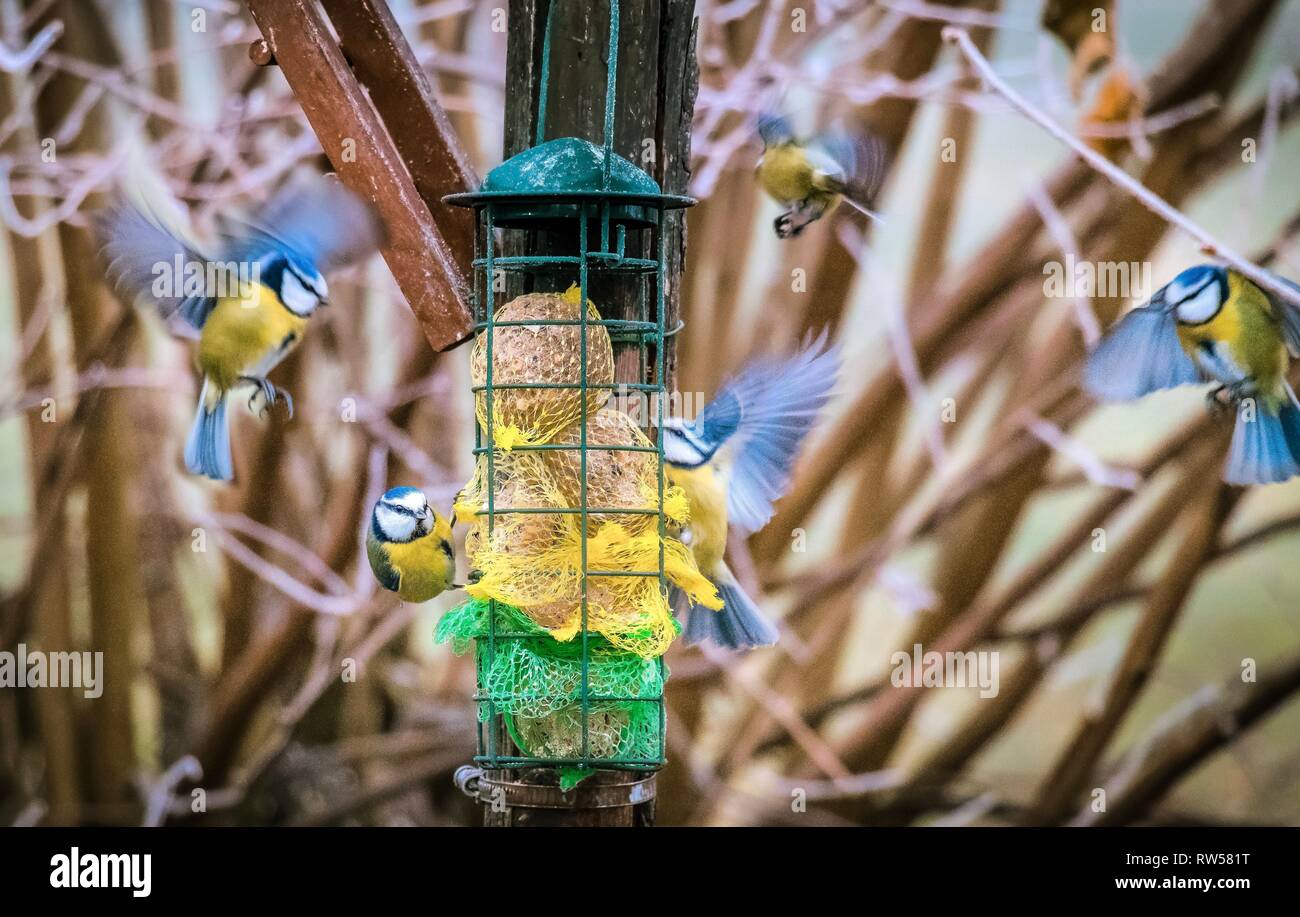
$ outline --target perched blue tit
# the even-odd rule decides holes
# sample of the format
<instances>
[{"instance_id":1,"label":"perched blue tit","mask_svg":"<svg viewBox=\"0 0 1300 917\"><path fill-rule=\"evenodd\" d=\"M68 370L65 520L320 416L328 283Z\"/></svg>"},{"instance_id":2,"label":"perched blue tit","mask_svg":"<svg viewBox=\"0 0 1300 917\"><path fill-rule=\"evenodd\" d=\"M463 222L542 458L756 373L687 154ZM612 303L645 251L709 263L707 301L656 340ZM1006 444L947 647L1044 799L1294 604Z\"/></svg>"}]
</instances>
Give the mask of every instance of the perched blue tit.
<instances>
[{"instance_id":1,"label":"perched blue tit","mask_svg":"<svg viewBox=\"0 0 1300 917\"><path fill-rule=\"evenodd\" d=\"M1237 410L1236 425L1224 473L1225 482L1243 485L1279 482L1300 474L1300 406L1286 376L1290 358L1300 356L1300 313L1295 306L1274 297L1235 270L1209 265L1187 268L1152 296L1150 302L1128 313L1108 333L1087 360L1084 376L1085 387L1101 400L1132 400L1159 389L1212 381L1220 384L1206 396L1216 410L1226 402Z\"/></svg>"},{"instance_id":2,"label":"perched blue tit","mask_svg":"<svg viewBox=\"0 0 1300 917\"><path fill-rule=\"evenodd\" d=\"M374 575L384 588L397 593L404 602L418 603L427 601L454 585L455 561L450 522L431 508L424 493L415 487L402 486L389 489L374 506L366 536L367 557Z\"/></svg>"},{"instance_id":3,"label":"perched blue tit","mask_svg":"<svg viewBox=\"0 0 1300 917\"><path fill-rule=\"evenodd\" d=\"M141 210L124 203L108 211L98 220L108 274L122 295L138 303L150 299L175 333L198 339L197 360L204 381L184 456L189 472L218 480L233 479L227 400L234 389L250 387L249 410L260 397L263 413L282 396L292 417L292 397L269 381L267 375L301 341L309 316L329 299L324 272L369 256L381 242L381 226L370 208L336 181L317 176L289 184L268 202L255 222L228 222L220 252L210 256L200 253Z\"/></svg>"},{"instance_id":4,"label":"perched blue tit","mask_svg":"<svg viewBox=\"0 0 1300 917\"><path fill-rule=\"evenodd\" d=\"M838 349L827 347L824 335L801 352L786 360L758 359L726 383L692 423L679 418L666 419L663 434L666 475L671 482L682 487L690 504L690 521L679 537L688 545L702 573L714 583L725 606L719 611L692 605L682 591L674 589L673 608L685 618L685 635L691 645L707 640L727 649L743 649L775 643L778 633L737 581L723 558L731 526L746 534L759 530L773 517L773 503L784 494L800 447L835 385L839 364Z\"/></svg>"},{"instance_id":5,"label":"perched blue tit","mask_svg":"<svg viewBox=\"0 0 1300 917\"><path fill-rule=\"evenodd\" d=\"M795 237L809 224L831 212L843 198L872 219L879 218L870 208L885 176L888 156L883 142L869 133L853 137L824 132L806 140L797 139L788 121L781 116L766 114L759 117L758 129L765 148L755 170L759 183L772 198L789 209L775 220L775 230L779 238Z\"/></svg>"}]
</instances>

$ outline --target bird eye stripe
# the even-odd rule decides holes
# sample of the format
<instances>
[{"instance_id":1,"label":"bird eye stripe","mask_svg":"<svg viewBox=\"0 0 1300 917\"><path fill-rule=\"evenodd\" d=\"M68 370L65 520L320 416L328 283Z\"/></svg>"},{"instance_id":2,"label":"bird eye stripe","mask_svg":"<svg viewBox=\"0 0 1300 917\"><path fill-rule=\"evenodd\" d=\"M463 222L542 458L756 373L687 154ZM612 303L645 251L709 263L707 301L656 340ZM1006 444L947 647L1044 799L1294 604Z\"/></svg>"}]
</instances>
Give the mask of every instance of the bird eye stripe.
<instances>
[{"instance_id":1,"label":"bird eye stripe","mask_svg":"<svg viewBox=\"0 0 1300 917\"><path fill-rule=\"evenodd\" d=\"M314 283L313 279L309 278L297 269L292 263L286 262L286 266L289 271L306 290L314 295L318 298L323 298L319 289Z\"/></svg>"},{"instance_id":2,"label":"bird eye stripe","mask_svg":"<svg viewBox=\"0 0 1300 917\"><path fill-rule=\"evenodd\" d=\"M703 437L691 430L683 430L682 434L687 443L700 452L703 453L708 451L708 443Z\"/></svg>"},{"instance_id":3,"label":"bird eye stripe","mask_svg":"<svg viewBox=\"0 0 1300 917\"><path fill-rule=\"evenodd\" d=\"M1204 278L1196 285L1192 287L1173 286L1170 292L1175 302L1180 303L1194 298L1204 291L1212 284L1217 284L1217 278L1212 275Z\"/></svg>"}]
</instances>

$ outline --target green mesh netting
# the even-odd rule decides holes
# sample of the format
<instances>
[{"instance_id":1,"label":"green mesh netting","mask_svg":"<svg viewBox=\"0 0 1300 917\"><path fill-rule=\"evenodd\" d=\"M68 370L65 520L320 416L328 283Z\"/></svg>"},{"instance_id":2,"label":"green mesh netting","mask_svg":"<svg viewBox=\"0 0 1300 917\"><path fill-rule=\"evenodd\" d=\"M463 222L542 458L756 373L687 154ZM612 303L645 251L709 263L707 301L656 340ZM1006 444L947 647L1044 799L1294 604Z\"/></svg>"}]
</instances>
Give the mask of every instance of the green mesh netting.
<instances>
[{"instance_id":1,"label":"green mesh netting","mask_svg":"<svg viewBox=\"0 0 1300 917\"><path fill-rule=\"evenodd\" d=\"M527 755L542 758L583 758L582 687L582 641L558 642L517 608L497 603L495 658L489 658L488 637L491 611L490 601L471 599L446 613L437 626L435 638L462 655L475 640L480 691L479 718L486 719L492 709L501 713L513 740ZM654 761L661 757L659 709L666 669L658 662L618 648L599 636L588 635L587 696L620 700L589 700L586 728L587 758Z\"/></svg>"}]
</instances>

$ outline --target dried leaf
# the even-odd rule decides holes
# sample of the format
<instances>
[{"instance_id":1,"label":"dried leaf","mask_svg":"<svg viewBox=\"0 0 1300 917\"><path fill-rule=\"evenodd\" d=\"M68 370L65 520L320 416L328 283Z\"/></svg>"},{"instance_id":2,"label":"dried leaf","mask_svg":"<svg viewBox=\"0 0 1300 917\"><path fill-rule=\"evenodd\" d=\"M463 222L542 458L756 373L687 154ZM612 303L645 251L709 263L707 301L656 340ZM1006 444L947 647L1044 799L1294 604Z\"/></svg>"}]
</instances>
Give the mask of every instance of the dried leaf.
<instances>
[{"instance_id":1,"label":"dried leaf","mask_svg":"<svg viewBox=\"0 0 1300 917\"><path fill-rule=\"evenodd\" d=\"M1136 85L1126 69L1118 66L1108 75L1098 91L1094 103L1081 122L1081 129L1103 125L1122 125L1141 115L1143 105L1140 87ZM1089 137L1085 139L1087 145L1116 163L1129 146L1130 138L1126 137Z\"/></svg>"},{"instance_id":2,"label":"dried leaf","mask_svg":"<svg viewBox=\"0 0 1300 917\"><path fill-rule=\"evenodd\" d=\"M1113 0L1049 0L1044 9L1042 20L1043 27L1059 38L1073 56L1069 81L1072 95L1077 100L1080 96L1085 78L1106 66L1113 59L1115 48L1114 33Z\"/></svg>"}]
</instances>

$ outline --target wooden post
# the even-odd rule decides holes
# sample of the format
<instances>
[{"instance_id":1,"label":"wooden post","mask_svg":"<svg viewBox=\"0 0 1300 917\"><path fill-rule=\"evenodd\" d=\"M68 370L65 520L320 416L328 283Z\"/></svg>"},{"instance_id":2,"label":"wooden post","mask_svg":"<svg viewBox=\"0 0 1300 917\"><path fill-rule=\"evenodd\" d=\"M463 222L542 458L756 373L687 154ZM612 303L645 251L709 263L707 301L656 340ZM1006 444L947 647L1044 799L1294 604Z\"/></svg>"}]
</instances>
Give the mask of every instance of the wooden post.
<instances>
[{"instance_id":1,"label":"wooden post","mask_svg":"<svg viewBox=\"0 0 1300 917\"><path fill-rule=\"evenodd\" d=\"M686 194L689 177L690 132L698 75L695 53L694 0L622 0L614 150L650 173L667 194ZM550 5L556 5L549 67L548 108L544 139L575 136L600 144L603 137L609 9L608 0L510 0L508 30L504 154L506 159L532 146L535 135L543 41ZM685 250L685 218L682 211L669 213L666 268L666 327L676 328L680 313L680 276ZM594 283L590 294L606 318L635 318L636 301L625 290ZM616 348L616 381L643 382L634 347ZM540 234L529 243L534 253L576 249L576 238L555 238ZM675 375L675 348L670 341L666 351L666 385L671 389Z\"/></svg>"}]
</instances>

